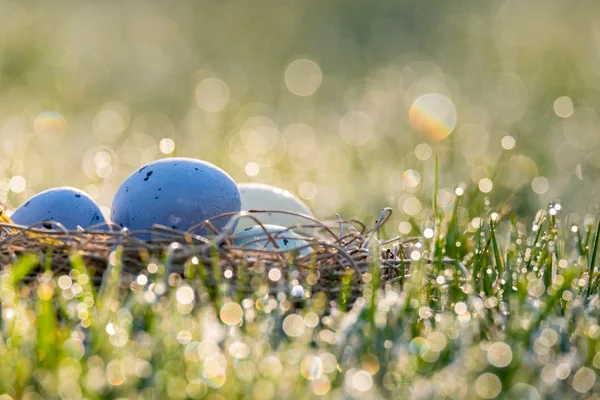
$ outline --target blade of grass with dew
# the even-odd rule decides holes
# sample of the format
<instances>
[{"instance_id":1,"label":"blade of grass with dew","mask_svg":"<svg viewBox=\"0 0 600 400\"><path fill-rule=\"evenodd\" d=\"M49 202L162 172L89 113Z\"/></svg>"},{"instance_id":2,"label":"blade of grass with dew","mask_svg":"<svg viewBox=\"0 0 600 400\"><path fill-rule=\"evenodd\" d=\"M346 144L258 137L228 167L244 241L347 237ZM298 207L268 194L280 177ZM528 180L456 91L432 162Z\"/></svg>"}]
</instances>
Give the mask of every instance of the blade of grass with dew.
<instances>
[{"instance_id":1,"label":"blade of grass with dew","mask_svg":"<svg viewBox=\"0 0 600 400\"><path fill-rule=\"evenodd\" d=\"M439 156L436 152L435 162L434 181L433 204L432 206L434 218L433 241L433 247L432 251L434 262L432 265L432 275L436 276L441 268L443 268L442 261L444 244L441 235L441 224L444 217L438 208L439 184ZM431 288L428 289L430 295Z\"/></svg>"},{"instance_id":2,"label":"blade of grass with dew","mask_svg":"<svg viewBox=\"0 0 600 400\"><path fill-rule=\"evenodd\" d=\"M483 240L478 241L478 247L473 258L472 265L472 276L471 283L474 289L481 291L486 272L484 267L488 265L483 263L487 259L487 255L491 240L492 239L486 239L481 235L477 235ZM479 232L483 232L482 226Z\"/></svg>"},{"instance_id":3,"label":"blade of grass with dew","mask_svg":"<svg viewBox=\"0 0 600 400\"><path fill-rule=\"evenodd\" d=\"M497 275L498 279L502 279L504 270L503 268L502 259L500 255L500 251L496 235L496 221L494 221L494 218L490 218L490 235L495 264L497 271Z\"/></svg>"},{"instance_id":4,"label":"blade of grass with dew","mask_svg":"<svg viewBox=\"0 0 600 400\"><path fill-rule=\"evenodd\" d=\"M508 250L506 253L505 262L505 274L506 278L505 291L504 290L505 295L514 295L514 279L518 277L518 261L517 263L519 248L518 244L520 241L519 232L517 220L515 214L511 212L510 217L510 232ZM506 300L506 305L510 311L510 298Z\"/></svg>"},{"instance_id":5,"label":"blade of grass with dew","mask_svg":"<svg viewBox=\"0 0 600 400\"><path fill-rule=\"evenodd\" d=\"M451 217L448 223L446 237L445 250L445 254L450 258L455 259L459 257L456 244L460 239L460 234L458 224L458 212L462 196L456 195L456 199L454 203Z\"/></svg>"},{"instance_id":6,"label":"blade of grass with dew","mask_svg":"<svg viewBox=\"0 0 600 400\"><path fill-rule=\"evenodd\" d=\"M183 275L184 279L193 281L195 277L195 265L190 261L192 260L186 260L185 264L184 262Z\"/></svg>"},{"instance_id":7,"label":"blade of grass with dew","mask_svg":"<svg viewBox=\"0 0 600 400\"><path fill-rule=\"evenodd\" d=\"M353 268L347 268L341 280L341 288L339 296L339 307L341 312L344 313L347 311L349 302L350 291L351 291L354 272Z\"/></svg>"},{"instance_id":8,"label":"blade of grass with dew","mask_svg":"<svg viewBox=\"0 0 600 400\"><path fill-rule=\"evenodd\" d=\"M536 218L531 229L535 232L535 236L532 242L528 243L528 249L530 256L526 261L526 270L529 271L531 270L531 264L537 255L537 253L541 251L542 246L538 246L544 227L546 221L545 214L546 216L545 210L539 210L539 219Z\"/></svg>"},{"instance_id":9,"label":"blade of grass with dew","mask_svg":"<svg viewBox=\"0 0 600 400\"><path fill-rule=\"evenodd\" d=\"M550 271L548 271L548 259L551 263L551 257L548 252L546 248L543 248L535 264L534 269L538 271L538 276L542 281L546 287L549 287L551 280L551 265L550 267Z\"/></svg>"},{"instance_id":10,"label":"blade of grass with dew","mask_svg":"<svg viewBox=\"0 0 600 400\"><path fill-rule=\"evenodd\" d=\"M34 254L26 254L19 258L19 259L11 268L12 281L16 285L20 282L36 268L39 264L39 258Z\"/></svg>"},{"instance_id":11,"label":"blade of grass with dew","mask_svg":"<svg viewBox=\"0 0 600 400\"><path fill-rule=\"evenodd\" d=\"M597 256L598 248L600 241L600 212L598 216L597 226L595 231L592 250L591 255L588 261L589 262L588 273L588 283L587 287L586 300L592 295L592 284L593 274L595 266L595 261Z\"/></svg>"},{"instance_id":12,"label":"blade of grass with dew","mask_svg":"<svg viewBox=\"0 0 600 400\"><path fill-rule=\"evenodd\" d=\"M377 310L378 300L378 293L380 286L380 268L377 255L375 254L377 250L373 250L372 253L370 269L371 280L369 284L371 292L371 297L368 302L369 312L369 321L373 329L375 329L375 315Z\"/></svg>"},{"instance_id":13,"label":"blade of grass with dew","mask_svg":"<svg viewBox=\"0 0 600 400\"><path fill-rule=\"evenodd\" d=\"M417 300L417 306L419 310L424 306L429 306L428 287L429 283L428 270L428 265L422 257L418 261L416 266L415 281L412 287L414 291L412 298ZM412 333L413 337L418 337L422 326L423 320L419 314L419 312L413 312L411 322Z\"/></svg>"},{"instance_id":14,"label":"blade of grass with dew","mask_svg":"<svg viewBox=\"0 0 600 400\"><path fill-rule=\"evenodd\" d=\"M593 224L589 224L584 226L585 230L585 238L582 245L583 249L583 255L587 258L589 254L590 246L589 246L592 235L593 228Z\"/></svg>"},{"instance_id":15,"label":"blade of grass with dew","mask_svg":"<svg viewBox=\"0 0 600 400\"><path fill-rule=\"evenodd\" d=\"M559 220L558 215L552 213L550 223L550 233L553 238L553 242L554 244L553 249L553 253L556 258L559 259L561 258L561 254L564 254L564 245L567 240L568 230L562 230L564 231L562 235L560 235L560 224Z\"/></svg>"},{"instance_id":16,"label":"blade of grass with dew","mask_svg":"<svg viewBox=\"0 0 600 400\"><path fill-rule=\"evenodd\" d=\"M112 315L115 311L115 305L118 306L118 296L121 279L123 246L119 245L111 252L109 256L107 269L104 273L103 279L96 300L96 313L92 321L91 328L94 333L90 344L95 352L100 351L106 344L107 335L106 326Z\"/></svg>"},{"instance_id":17,"label":"blade of grass with dew","mask_svg":"<svg viewBox=\"0 0 600 400\"><path fill-rule=\"evenodd\" d=\"M57 314L54 305L54 285L50 282L41 282L37 290L38 305L36 323L36 348L38 365L44 368L51 370L55 368L57 363L57 349L59 348L58 337L58 324L56 318Z\"/></svg>"},{"instance_id":18,"label":"blade of grass with dew","mask_svg":"<svg viewBox=\"0 0 600 400\"><path fill-rule=\"evenodd\" d=\"M586 253L585 247L582 236L581 235L581 230L577 224L573 224L571 229L575 231L574 232L577 248L579 252L579 255L585 257Z\"/></svg>"},{"instance_id":19,"label":"blade of grass with dew","mask_svg":"<svg viewBox=\"0 0 600 400\"><path fill-rule=\"evenodd\" d=\"M466 244L467 240L460 231L458 215L463 195L456 192L456 198L450 220L447 227L447 232L445 250L447 256L454 260L454 268L450 285L449 293L451 302L455 303L462 294L461 283L461 273L459 264L465 255ZM468 278L465 274L464 279Z\"/></svg>"},{"instance_id":20,"label":"blade of grass with dew","mask_svg":"<svg viewBox=\"0 0 600 400\"><path fill-rule=\"evenodd\" d=\"M198 259L196 256L191 259L186 260L184 267L183 276L191 280L194 280L196 272L196 264L190 261L194 258ZM189 250L193 254L197 254L197 247L194 243L191 235L186 233L185 238L185 243Z\"/></svg>"},{"instance_id":21,"label":"blade of grass with dew","mask_svg":"<svg viewBox=\"0 0 600 400\"><path fill-rule=\"evenodd\" d=\"M492 257L490 254L490 246L488 246L488 250L483 254L482 261L482 268L481 272L482 280L481 278L482 288L480 294L486 297L492 295L494 284L494 271L492 263Z\"/></svg>"},{"instance_id":22,"label":"blade of grass with dew","mask_svg":"<svg viewBox=\"0 0 600 400\"><path fill-rule=\"evenodd\" d=\"M220 266L220 257L219 248L215 246L209 246L209 252L212 271L212 276L215 288L215 297L213 300L217 309L221 308L223 304L223 297L227 295L227 289L226 284L228 283L223 281L223 272Z\"/></svg>"}]
</instances>

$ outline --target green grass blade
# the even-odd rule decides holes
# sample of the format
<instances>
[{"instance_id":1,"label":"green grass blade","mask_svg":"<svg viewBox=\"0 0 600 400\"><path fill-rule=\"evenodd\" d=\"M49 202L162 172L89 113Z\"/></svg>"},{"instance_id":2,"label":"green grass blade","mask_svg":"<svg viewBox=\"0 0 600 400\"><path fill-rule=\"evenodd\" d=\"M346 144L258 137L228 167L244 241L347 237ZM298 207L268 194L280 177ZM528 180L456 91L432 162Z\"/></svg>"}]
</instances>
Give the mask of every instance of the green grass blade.
<instances>
[{"instance_id":1,"label":"green grass blade","mask_svg":"<svg viewBox=\"0 0 600 400\"><path fill-rule=\"evenodd\" d=\"M56 319L57 315L54 305L54 289L51 283L43 282L37 290L38 298L38 306L36 322L36 347L38 358L38 363L45 368L51 369L56 365L57 359L57 338L58 324Z\"/></svg>"},{"instance_id":2,"label":"green grass blade","mask_svg":"<svg viewBox=\"0 0 600 400\"><path fill-rule=\"evenodd\" d=\"M504 269L503 270L502 259L500 255L500 250L498 246L496 235L496 223L492 218L490 221L490 234L495 263L498 271L498 277L502 277Z\"/></svg>"},{"instance_id":3,"label":"green grass blade","mask_svg":"<svg viewBox=\"0 0 600 400\"><path fill-rule=\"evenodd\" d=\"M339 307L342 312L347 311L351 293L354 271L352 268L348 268L343 276L341 280L341 287L339 301Z\"/></svg>"},{"instance_id":4,"label":"green grass blade","mask_svg":"<svg viewBox=\"0 0 600 400\"><path fill-rule=\"evenodd\" d=\"M445 248L447 256L453 259L457 258L458 255L457 252L456 242L459 241L460 235L458 228L458 212L462 196L457 196L453 208L453 210L450 221L449 221L447 230Z\"/></svg>"},{"instance_id":5,"label":"green grass blade","mask_svg":"<svg viewBox=\"0 0 600 400\"><path fill-rule=\"evenodd\" d=\"M586 297L589 298L592 293L592 281L595 264L595 261L597 256L598 248L600 240L600 212L599 216L593 242L591 255L589 259L588 279L587 292Z\"/></svg>"},{"instance_id":6,"label":"green grass blade","mask_svg":"<svg viewBox=\"0 0 600 400\"><path fill-rule=\"evenodd\" d=\"M21 256L19 260L12 266L11 270L13 282L14 284L18 284L22 280L39 265L39 258L34 254L26 254Z\"/></svg>"}]
</instances>

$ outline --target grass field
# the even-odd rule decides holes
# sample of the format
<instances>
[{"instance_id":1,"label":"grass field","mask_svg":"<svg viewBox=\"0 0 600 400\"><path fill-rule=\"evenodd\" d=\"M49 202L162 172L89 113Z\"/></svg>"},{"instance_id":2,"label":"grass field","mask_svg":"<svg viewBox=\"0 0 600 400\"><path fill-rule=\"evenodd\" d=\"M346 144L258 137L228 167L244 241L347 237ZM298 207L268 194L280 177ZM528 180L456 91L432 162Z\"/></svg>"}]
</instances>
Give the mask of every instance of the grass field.
<instances>
[{"instance_id":1,"label":"grass field","mask_svg":"<svg viewBox=\"0 0 600 400\"><path fill-rule=\"evenodd\" d=\"M333 301L315 289L314 278L301 283L278 279L281 290L271 295L266 286L278 272L247 282L243 293L223 274L215 286L203 279L202 265L190 264L184 275L171 274L168 255L149 261L131 285L121 272L120 250L115 250L101 286L94 286L85 261L73 253L71 275L40 274L31 286L24 283L40 260L28 255L3 264L0 277L0 400L63 398L310 399L314 398L517 399L599 399L600 343L600 272L598 267L600 164L600 13L598 1L506 0L500 2L384 0L279 1L78 2L74 1L0 0L0 203L11 211L44 189L65 185L81 188L97 201L106 217L116 190L129 174L153 160L172 156L204 159L226 170L238 182L262 182L290 190L308 204L320 221L356 217L371 227L385 206L394 211L369 248L374 261L396 236L406 244L394 280L382 282L376 260L367 274L345 277L337 283L343 293L356 278L363 296L350 302Z\"/></svg>"},{"instance_id":2,"label":"grass field","mask_svg":"<svg viewBox=\"0 0 600 400\"><path fill-rule=\"evenodd\" d=\"M597 371L600 367L600 329L598 319L600 276L595 265L600 231L594 219L579 225L566 223L557 203L537 213L533 225L526 226L511 215L499 215L492 210L464 221L454 212L439 215L406 250L411 261L401 276L383 284L379 279L379 263L361 277L363 296L352 302L333 302L322 292L314 291L308 278L306 282L281 282L277 293L269 294L266 279L275 279L269 271L247 283L248 296L233 288L225 273L217 285L206 285L201 264L190 264L184 275L167 274L169 259L150 263L129 286L120 286L120 251L114 252L99 292L92 284L80 256L72 256L73 271L67 276L39 275L35 289L18 284L38 260L24 256L1 274L2 311L0 353L0 399L77 398L198 398L219 399L242 398L266 399L329 398L429 398L597 399ZM464 194L456 197L454 211L460 202L469 203ZM374 241L370 251L380 252L380 245ZM301 297L302 303L289 301Z\"/></svg>"}]
</instances>

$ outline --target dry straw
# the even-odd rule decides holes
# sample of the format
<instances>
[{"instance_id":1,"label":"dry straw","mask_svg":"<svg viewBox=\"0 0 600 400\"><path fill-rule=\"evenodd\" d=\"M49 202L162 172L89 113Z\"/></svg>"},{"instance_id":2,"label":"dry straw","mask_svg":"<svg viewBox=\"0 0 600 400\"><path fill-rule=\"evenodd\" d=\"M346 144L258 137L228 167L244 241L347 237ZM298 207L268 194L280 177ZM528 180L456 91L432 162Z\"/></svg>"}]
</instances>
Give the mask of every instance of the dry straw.
<instances>
[{"instance_id":1,"label":"dry straw","mask_svg":"<svg viewBox=\"0 0 600 400\"><path fill-rule=\"evenodd\" d=\"M289 292L295 287L302 288L298 300L311 293L324 292L329 299L349 303L361 296L365 275L379 282L400 281L405 277L408 266L405 255L410 242L401 242L399 238L380 242L378 232L391 216L391 209L385 208L373 228L369 229L356 219L342 220L338 215L335 221L322 222L304 215L288 212L269 210L255 210L223 215L207 220L184 233L160 225L144 231L118 230L116 226L106 225L93 227L87 230L67 230L58 223L51 222L52 229L48 229L48 223L27 227L4 223L0 224L5 232L0 240L0 260L3 269L10 266L23 254L36 254L40 265L24 279L35 283L37 275L48 269L56 276L70 273L73 254L83 259L92 281L99 286L110 264L118 263L123 288L133 283L138 275L157 272L148 266L161 266L163 275L195 276L202 279L206 287L216 287L225 281L233 291L248 291L256 282L267 283L269 293ZM307 221L275 234L265 231L265 237L274 245L259 250L248 241L239 247L234 244L234 229L240 219L251 219L261 226L260 217L262 213L278 213L294 215ZM290 231L302 236L313 251L299 253L300 247L292 251L278 248L276 239L285 239ZM214 228L214 221L227 217L231 218L221 233ZM114 254L120 254L119 260L114 260ZM268 273L277 268L275 275Z\"/></svg>"}]
</instances>

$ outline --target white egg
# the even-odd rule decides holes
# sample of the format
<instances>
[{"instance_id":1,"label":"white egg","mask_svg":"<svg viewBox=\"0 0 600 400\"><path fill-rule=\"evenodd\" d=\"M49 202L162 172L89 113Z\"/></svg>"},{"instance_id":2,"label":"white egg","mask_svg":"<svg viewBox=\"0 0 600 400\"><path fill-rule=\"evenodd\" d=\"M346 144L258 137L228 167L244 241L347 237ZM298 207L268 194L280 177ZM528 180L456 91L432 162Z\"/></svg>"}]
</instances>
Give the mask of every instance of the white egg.
<instances>
[{"instance_id":1,"label":"white egg","mask_svg":"<svg viewBox=\"0 0 600 400\"><path fill-rule=\"evenodd\" d=\"M241 231L236 233L233 237L235 247L243 247L251 249L266 250L277 250L281 251L286 250L292 251L297 249L300 255L308 254L313 251L308 242L300 235L282 226L269 224L264 224L263 226L259 225L248 227ZM268 235L272 237L277 245L275 245Z\"/></svg>"},{"instance_id":2,"label":"white egg","mask_svg":"<svg viewBox=\"0 0 600 400\"><path fill-rule=\"evenodd\" d=\"M288 191L274 186L260 183L244 183L238 185L241 197L241 204L242 210L276 210L293 212L303 214L313 218L313 215L308 206L297 197ZM308 219L283 213L270 212L268 213L253 213L252 215L260 220L261 223L278 225L286 227L291 227L298 224L309 225L314 224ZM255 225L257 223L250 218L244 217L239 222L236 228L236 232Z\"/></svg>"}]
</instances>

